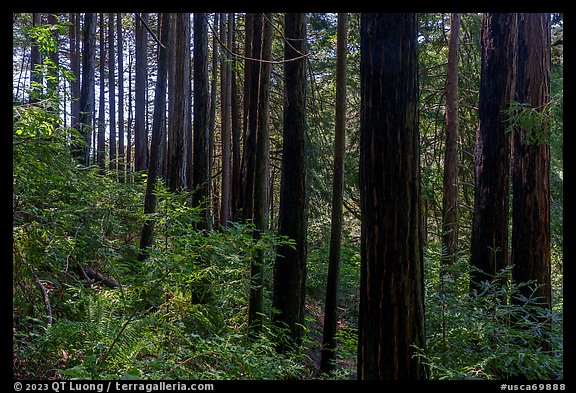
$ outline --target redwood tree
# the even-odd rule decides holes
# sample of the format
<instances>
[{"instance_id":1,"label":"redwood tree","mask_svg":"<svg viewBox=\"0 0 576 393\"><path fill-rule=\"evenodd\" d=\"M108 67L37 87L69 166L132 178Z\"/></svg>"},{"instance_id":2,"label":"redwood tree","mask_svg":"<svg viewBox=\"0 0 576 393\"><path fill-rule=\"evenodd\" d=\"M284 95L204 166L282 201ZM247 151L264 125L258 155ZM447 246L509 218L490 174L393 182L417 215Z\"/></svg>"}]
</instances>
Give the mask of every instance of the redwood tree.
<instances>
[{"instance_id":1,"label":"redwood tree","mask_svg":"<svg viewBox=\"0 0 576 393\"><path fill-rule=\"evenodd\" d=\"M154 108L152 130L150 154L144 206L144 214L153 214L156 210L156 196L154 192L157 183L157 179L160 174L161 155L165 139L166 98L167 82L168 54L168 39L170 35L171 25L171 13L163 13L159 15L161 21L160 26L160 40L165 47L159 46L159 59L154 101ZM154 220L149 218L144 223L141 234L139 259L144 260L148 255L146 249L152 246L154 233Z\"/></svg>"},{"instance_id":2,"label":"redwood tree","mask_svg":"<svg viewBox=\"0 0 576 393\"><path fill-rule=\"evenodd\" d=\"M337 29L336 92L335 119L334 168L333 178L331 224L330 246L328 264L328 273L323 330L323 344L320 368L322 372L331 372L334 368L338 311L339 273L340 269L342 221L343 203L344 177L345 138L346 102L346 77L348 17L346 13L339 13Z\"/></svg>"},{"instance_id":3,"label":"redwood tree","mask_svg":"<svg viewBox=\"0 0 576 393\"><path fill-rule=\"evenodd\" d=\"M512 212L512 252L511 256L513 280L518 283L534 280L538 286L534 294L528 286L521 289L521 293L527 298L535 295L542 307L551 310L550 197L550 146L548 138L549 129L545 122L543 128L521 129L514 129L513 146L512 187L513 191ZM516 89L516 100L536 112L543 112L550 102L551 77L550 42L551 38L550 15L546 13L520 13L518 21L518 53ZM546 339L547 333L542 343L543 350L550 350L550 342ZM517 303L524 304L523 300L516 298Z\"/></svg>"},{"instance_id":4,"label":"redwood tree","mask_svg":"<svg viewBox=\"0 0 576 393\"><path fill-rule=\"evenodd\" d=\"M105 63L106 55L104 35L104 14L100 12L99 33L99 47L100 51L99 66L99 101L98 120L97 143L97 162L102 172L105 168L105 158L106 154L105 147Z\"/></svg>"},{"instance_id":5,"label":"redwood tree","mask_svg":"<svg viewBox=\"0 0 576 393\"><path fill-rule=\"evenodd\" d=\"M85 165L89 165L89 155L95 105L95 63L96 33L97 13L85 13L84 18L83 32L82 67L82 74L79 105L79 120L81 133L84 138L84 144L76 144L72 147L76 157Z\"/></svg>"},{"instance_id":6,"label":"redwood tree","mask_svg":"<svg viewBox=\"0 0 576 393\"><path fill-rule=\"evenodd\" d=\"M146 30L143 23L148 21L148 13L142 13L142 15L136 17L136 27L135 72L136 76L135 83L135 113L134 142L134 171L144 171L147 169L148 155L148 149L146 123L146 102L145 98L147 86L147 57L146 53L147 47L146 34Z\"/></svg>"},{"instance_id":7,"label":"redwood tree","mask_svg":"<svg viewBox=\"0 0 576 393\"><path fill-rule=\"evenodd\" d=\"M198 227L205 229L209 229L211 225L210 212L210 174L209 151L209 107L210 99L208 65L208 28L205 13L194 13L193 18L193 56L194 60L193 69L194 81L193 93L194 97L193 104L193 180L192 184L193 194L193 205L198 206L203 204L203 215Z\"/></svg>"},{"instance_id":8,"label":"redwood tree","mask_svg":"<svg viewBox=\"0 0 576 393\"><path fill-rule=\"evenodd\" d=\"M304 318L304 305L306 289L307 225L306 158L306 60L303 56L306 52L306 13L286 13L285 18L284 69L284 86L285 96L284 103L282 165L279 216L278 235L287 237L295 241L295 247L285 244L280 244L277 249L274 271L274 283L272 305L276 311L272 318L277 325L288 328L290 339L297 345L301 344ZM286 348L280 344L277 348L281 351Z\"/></svg>"},{"instance_id":9,"label":"redwood tree","mask_svg":"<svg viewBox=\"0 0 576 393\"><path fill-rule=\"evenodd\" d=\"M362 13L360 25L360 81L361 87L360 124L360 195L361 217L361 268L358 357L358 379L382 379L390 380L426 378L426 368L415 356L414 346L425 348L423 265L419 210L420 193L419 182L418 91L417 14L411 13L380 14Z\"/></svg>"},{"instance_id":10,"label":"redwood tree","mask_svg":"<svg viewBox=\"0 0 576 393\"><path fill-rule=\"evenodd\" d=\"M255 228L253 234L255 242L259 241L263 232L268 229L267 176L270 144L269 137L270 133L269 126L270 81L271 71L271 57L273 30L273 13L260 13L255 16L255 20L260 20L261 45L259 58L263 61L254 62L258 65L258 71L255 75L258 79L258 94L256 100L256 147L254 159L254 183L253 220ZM248 312L248 326L250 334L253 337L262 330L263 322L263 310L264 282L263 278L264 270L264 250L260 248L252 259L250 266L250 292ZM256 36L259 30L254 28Z\"/></svg>"},{"instance_id":11,"label":"redwood tree","mask_svg":"<svg viewBox=\"0 0 576 393\"><path fill-rule=\"evenodd\" d=\"M511 149L506 110L508 110L514 93L514 82L516 47L516 28L517 16L513 13L485 13L482 22L482 57L478 113L479 121L476 137L475 160L476 182L475 186L473 223L471 237L471 265L476 269L470 273L470 290L479 289L482 281L492 281L494 275L508 264L508 227L510 155Z\"/></svg>"},{"instance_id":12,"label":"redwood tree","mask_svg":"<svg viewBox=\"0 0 576 393\"><path fill-rule=\"evenodd\" d=\"M117 164L116 121L115 83L115 56L114 33L114 14L109 12L108 17L108 65L108 76L109 98L109 125L110 123L109 132L109 170L117 170Z\"/></svg>"},{"instance_id":13,"label":"redwood tree","mask_svg":"<svg viewBox=\"0 0 576 393\"><path fill-rule=\"evenodd\" d=\"M125 171L125 157L124 130L124 72L123 59L124 55L123 46L122 17L122 13L117 13L117 21L116 25L117 31L118 65L118 106L117 110L118 114L118 153L117 155L119 164L117 169L121 172L119 178L122 183L125 179L124 169Z\"/></svg>"},{"instance_id":14,"label":"redwood tree","mask_svg":"<svg viewBox=\"0 0 576 393\"><path fill-rule=\"evenodd\" d=\"M458 187L457 182L458 174L458 61L460 18L460 13L451 13L447 74L445 87L446 93L445 127L446 131L443 186L443 212L442 235L442 262L447 263L453 263L456 259L456 255L458 239Z\"/></svg>"}]
</instances>

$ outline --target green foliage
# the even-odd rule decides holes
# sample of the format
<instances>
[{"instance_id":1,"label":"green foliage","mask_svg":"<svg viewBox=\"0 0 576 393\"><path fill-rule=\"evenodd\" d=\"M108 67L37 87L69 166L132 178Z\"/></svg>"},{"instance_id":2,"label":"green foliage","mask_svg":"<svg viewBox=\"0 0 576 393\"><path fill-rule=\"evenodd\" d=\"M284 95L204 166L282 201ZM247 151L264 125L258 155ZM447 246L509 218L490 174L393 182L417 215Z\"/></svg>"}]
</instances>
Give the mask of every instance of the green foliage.
<instances>
[{"instance_id":1,"label":"green foliage","mask_svg":"<svg viewBox=\"0 0 576 393\"><path fill-rule=\"evenodd\" d=\"M511 267L496 274L494 282L500 282L501 286L484 281L481 292L470 295L468 288L469 265L463 257L447 269L444 277L440 278L439 250L426 252L426 308L427 316L426 327L428 339L426 352L417 348L417 354L430 367L431 379L503 379L515 376L522 376L528 379L562 379L562 313L555 311L551 314L539 305L536 297L523 298L518 289L527 286L534 288L534 283L510 283ZM540 346L543 339L550 340L553 350L549 353L543 352ZM552 319L552 330L549 336L546 332L551 328L546 321ZM539 315L536 320L529 315Z\"/></svg>"},{"instance_id":2,"label":"green foliage","mask_svg":"<svg viewBox=\"0 0 576 393\"><path fill-rule=\"evenodd\" d=\"M522 143L528 145L540 145L550 142L550 131L552 127L559 128L553 122L557 120L555 113L561 111L561 107L562 97L557 97L541 107L537 108L532 107L529 103L512 102L509 109L505 111L509 124L508 129L509 133L515 131L520 133Z\"/></svg>"}]
</instances>

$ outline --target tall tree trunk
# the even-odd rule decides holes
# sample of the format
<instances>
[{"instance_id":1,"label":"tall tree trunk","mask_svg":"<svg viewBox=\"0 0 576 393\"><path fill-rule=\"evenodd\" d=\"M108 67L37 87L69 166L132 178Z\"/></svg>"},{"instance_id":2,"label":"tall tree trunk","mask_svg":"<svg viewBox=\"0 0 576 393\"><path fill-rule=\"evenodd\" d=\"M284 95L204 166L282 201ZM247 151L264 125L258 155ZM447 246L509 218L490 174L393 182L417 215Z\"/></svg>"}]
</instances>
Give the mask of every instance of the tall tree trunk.
<instances>
[{"instance_id":1,"label":"tall tree trunk","mask_svg":"<svg viewBox=\"0 0 576 393\"><path fill-rule=\"evenodd\" d=\"M30 102L37 102L42 95L43 89L42 90L43 79L40 72L36 72L36 67L42 65L42 57L38 45L32 44L31 48L30 69L30 85L37 84L37 87L33 91L30 97ZM41 13L32 13L32 27L40 27L42 23Z\"/></svg>"},{"instance_id":2,"label":"tall tree trunk","mask_svg":"<svg viewBox=\"0 0 576 393\"><path fill-rule=\"evenodd\" d=\"M133 182L133 162L132 164L133 158L132 151L133 129L132 127L134 119L133 104L133 92L132 81L133 57L131 56L130 45L128 48L128 117L126 137L126 172L127 176L126 178L128 182Z\"/></svg>"},{"instance_id":3,"label":"tall tree trunk","mask_svg":"<svg viewBox=\"0 0 576 393\"><path fill-rule=\"evenodd\" d=\"M232 141L232 162L231 199L230 203L232 220L236 222L239 218L237 207L240 194L241 168L240 137L240 126L241 128L237 81L236 74L236 57L232 57L231 74L231 111L232 121L231 125ZM231 37L230 38L234 52L238 53L235 36L235 20L234 13L232 13L232 23L229 29Z\"/></svg>"},{"instance_id":4,"label":"tall tree trunk","mask_svg":"<svg viewBox=\"0 0 576 393\"><path fill-rule=\"evenodd\" d=\"M168 135L168 155L167 184L169 189L173 192L186 185L186 135L187 131L190 127L190 51L190 17L189 13L176 13L175 18L173 38L174 62L173 68L174 74L174 82L173 101L169 104L172 106L170 124Z\"/></svg>"},{"instance_id":5,"label":"tall tree trunk","mask_svg":"<svg viewBox=\"0 0 576 393\"><path fill-rule=\"evenodd\" d=\"M259 63L254 61L245 60L244 83L244 146L242 164L242 175L240 208L242 212L242 221L247 222L253 218L254 182L255 164L256 138L256 128L258 97L258 83ZM246 13L246 25L245 58L256 58L260 56L262 37L261 38L262 18L253 13Z\"/></svg>"},{"instance_id":6,"label":"tall tree trunk","mask_svg":"<svg viewBox=\"0 0 576 393\"><path fill-rule=\"evenodd\" d=\"M84 18L83 35L82 78L79 104L80 110L80 115L79 120L81 132L85 143L75 144L73 146L74 153L78 160L85 165L89 165L91 135L93 131L93 121L95 106L95 58L97 13L85 13Z\"/></svg>"},{"instance_id":7,"label":"tall tree trunk","mask_svg":"<svg viewBox=\"0 0 576 393\"><path fill-rule=\"evenodd\" d=\"M105 52L106 54L104 35L104 14L100 12L99 33L100 43L99 47L100 51L99 70L99 112L98 123L97 146L97 162L102 173L105 168L105 158L106 154L105 143L105 65L106 59Z\"/></svg>"},{"instance_id":8,"label":"tall tree trunk","mask_svg":"<svg viewBox=\"0 0 576 393\"><path fill-rule=\"evenodd\" d=\"M123 59L124 55L123 46L122 17L122 13L117 13L117 21L116 25L117 33L118 63L118 106L117 110L118 114L118 169L120 173L119 178L121 182L125 182L125 155L124 132L124 67Z\"/></svg>"},{"instance_id":9,"label":"tall tree trunk","mask_svg":"<svg viewBox=\"0 0 576 393\"><path fill-rule=\"evenodd\" d=\"M347 13L339 13L337 29L336 91L334 156L332 196L331 228L329 258L323 331L323 342L320 367L321 372L329 372L335 369L336 336L338 315L337 310L338 300L340 267L343 200L345 143L346 113L346 68L348 44L347 34L348 30L348 18Z\"/></svg>"},{"instance_id":10,"label":"tall tree trunk","mask_svg":"<svg viewBox=\"0 0 576 393\"><path fill-rule=\"evenodd\" d=\"M47 91L49 96L53 94L57 94L58 87L59 81L58 69L59 63L59 36L58 29L54 26L58 24L58 19L56 14L50 13L47 18L48 24L54 27L52 30L52 35L56 43L56 47L54 51L49 54L49 58L53 64L49 70L49 74L51 77L51 79L47 81ZM51 108L51 111L58 113L59 108Z\"/></svg>"},{"instance_id":11,"label":"tall tree trunk","mask_svg":"<svg viewBox=\"0 0 576 393\"><path fill-rule=\"evenodd\" d=\"M226 51L222 51L220 56L221 66L221 123L222 131L221 135L222 157L222 176L220 218L220 223L223 227L227 226L230 216L230 204L231 180L230 176L231 172L231 115L230 111L231 97L230 98L231 69L228 56ZM222 13L220 16L220 41L224 43L231 49L231 41L227 38L230 36L227 32L226 25L226 14Z\"/></svg>"},{"instance_id":12,"label":"tall tree trunk","mask_svg":"<svg viewBox=\"0 0 576 393\"><path fill-rule=\"evenodd\" d=\"M419 178L418 93L417 14L362 14L360 30L360 73L361 93L360 145L361 237L361 275L359 317L358 378L394 380L427 378L425 366L416 358L413 346L425 348L423 265L420 231L419 203L420 199Z\"/></svg>"},{"instance_id":13,"label":"tall tree trunk","mask_svg":"<svg viewBox=\"0 0 576 393\"><path fill-rule=\"evenodd\" d=\"M306 53L306 13L285 13L285 41L284 48L285 70L284 81L285 97L283 123L283 144L278 236L286 236L295 241L296 248L285 244L278 245L274 270L274 285L272 307L278 311L272 318L279 327L288 327L289 339L299 346L302 340L304 317L304 307L306 288L307 226L306 158L306 59L301 56ZM282 352L289 349L279 342L278 349Z\"/></svg>"},{"instance_id":14,"label":"tall tree trunk","mask_svg":"<svg viewBox=\"0 0 576 393\"><path fill-rule=\"evenodd\" d=\"M445 126L446 130L443 187L442 261L445 265L455 263L458 240L458 186L457 182L458 176L458 60L460 17L460 13L451 13L447 74L445 87L446 91Z\"/></svg>"},{"instance_id":15,"label":"tall tree trunk","mask_svg":"<svg viewBox=\"0 0 576 393\"><path fill-rule=\"evenodd\" d=\"M273 13L261 13L256 15L255 19L260 20L262 43L259 59L264 61L258 62L259 70L257 74L259 80L256 127L256 149L255 162L253 219L255 227L253 234L256 242L261 238L263 232L267 230L268 225L267 208L267 173L269 165L269 149L270 145L269 136L269 106L270 86L271 64L270 65L273 31ZM261 332L263 324L263 296L264 250L258 248L257 255L251 260L250 273L251 281L248 311L248 328L252 337Z\"/></svg>"},{"instance_id":16,"label":"tall tree trunk","mask_svg":"<svg viewBox=\"0 0 576 393\"><path fill-rule=\"evenodd\" d=\"M512 249L513 279L517 284L534 280L538 286L534 294L530 287L523 287L520 292L527 298L536 297L543 308L551 310L550 204L550 146L548 137L550 130L545 124L543 129L514 129L512 177L513 198L512 203ZM518 46L516 96L519 103L526 104L535 111L543 111L549 103L551 87L550 81L551 77L550 42L551 38L550 15L546 13L520 13L518 21ZM551 349L548 330L544 335L541 346L546 352ZM523 300L515 299L517 303L523 304ZM552 323L549 317L546 322ZM534 320L538 319L533 315Z\"/></svg>"},{"instance_id":17,"label":"tall tree trunk","mask_svg":"<svg viewBox=\"0 0 576 393\"><path fill-rule=\"evenodd\" d=\"M70 67L75 79L70 82L70 101L71 119L70 126L77 129L80 115L79 96L80 98L80 58L79 53L80 39L80 17L78 13L70 13L69 40Z\"/></svg>"},{"instance_id":18,"label":"tall tree trunk","mask_svg":"<svg viewBox=\"0 0 576 393\"><path fill-rule=\"evenodd\" d=\"M109 124L110 122L109 130L110 134L109 139L109 170L117 170L118 166L117 166L116 119L115 85L115 60L114 37L114 14L109 12L108 17L109 27L108 34L108 41L109 45L108 52L109 57L108 60L108 70L109 92Z\"/></svg>"},{"instance_id":19,"label":"tall tree trunk","mask_svg":"<svg viewBox=\"0 0 576 393\"><path fill-rule=\"evenodd\" d=\"M147 74L147 41L146 30L143 24L143 21L147 22L148 18L148 13L142 13L141 18L136 17L136 50L135 71L136 75L135 86L135 117L134 140L134 171L138 172L142 171L146 171L148 163L148 150L146 122L147 111L146 106Z\"/></svg>"},{"instance_id":20,"label":"tall tree trunk","mask_svg":"<svg viewBox=\"0 0 576 393\"><path fill-rule=\"evenodd\" d=\"M209 131L209 143L208 141L209 156L208 160L209 166L209 173L212 173L212 169L214 162L214 144L215 126L216 116L217 98L218 58L218 35L217 30L219 26L219 13L214 13L213 23L212 46L211 82L210 93L210 108ZM212 192L212 180L209 183L209 195L215 196L216 192ZM217 206L216 202L212 202L213 206Z\"/></svg>"},{"instance_id":21,"label":"tall tree trunk","mask_svg":"<svg viewBox=\"0 0 576 393\"><path fill-rule=\"evenodd\" d=\"M515 70L517 16L513 13L485 13L482 22L482 58L478 114L479 122L476 138L475 158L476 178L473 221L471 237L471 265L478 270L471 273L470 282L470 290L479 290L481 281L492 281L495 274L508 265L508 224L509 202L509 178L511 145L507 117L504 111L508 109L513 98L515 86L514 78Z\"/></svg>"},{"instance_id":22,"label":"tall tree trunk","mask_svg":"<svg viewBox=\"0 0 576 393\"><path fill-rule=\"evenodd\" d=\"M202 206L202 219L199 224L199 229L211 229L210 198L210 180L211 182L209 155L209 101L210 97L209 88L208 59L208 30L206 18L206 14L200 13L194 13L194 54L194 106L193 111L194 115L193 168L193 206Z\"/></svg>"},{"instance_id":23,"label":"tall tree trunk","mask_svg":"<svg viewBox=\"0 0 576 393\"><path fill-rule=\"evenodd\" d=\"M162 48L159 44L159 61L155 92L152 130L150 154L144 206L144 214L153 214L156 210L156 197L154 192L160 172L159 170L165 138L166 102L168 55L169 41L171 26L171 15L168 13L163 13L158 16L161 20L159 37L165 48ZM145 221L141 232L139 260L143 260L148 256L147 249L153 245L154 227L154 220L150 218Z\"/></svg>"}]
</instances>

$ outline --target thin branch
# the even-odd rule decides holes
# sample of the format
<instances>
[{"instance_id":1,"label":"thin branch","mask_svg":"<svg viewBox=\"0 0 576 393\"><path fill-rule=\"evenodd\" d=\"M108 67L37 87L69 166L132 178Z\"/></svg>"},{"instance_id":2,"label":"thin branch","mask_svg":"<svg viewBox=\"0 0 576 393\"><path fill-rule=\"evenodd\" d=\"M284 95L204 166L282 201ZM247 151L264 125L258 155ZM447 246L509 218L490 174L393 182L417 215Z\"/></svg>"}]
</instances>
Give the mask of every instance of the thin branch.
<instances>
[{"instance_id":1,"label":"thin branch","mask_svg":"<svg viewBox=\"0 0 576 393\"><path fill-rule=\"evenodd\" d=\"M51 305L48 294L44 286L38 278L36 276L35 281L36 285L38 286L43 295L43 297L46 309L48 315L48 319L47 323L49 326L52 325L53 319Z\"/></svg>"},{"instance_id":2,"label":"thin branch","mask_svg":"<svg viewBox=\"0 0 576 393\"><path fill-rule=\"evenodd\" d=\"M166 49L166 48L157 37L156 35L141 16L140 15L139 13L134 13L142 23L146 29L152 36L157 43L163 48Z\"/></svg>"},{"instance_id":3,"label":"thin branch","mask_svg":"<svg viewBox=\"0 0 576 393\"><path fill-rule=\"evenodd\" d=\"M233 56L244 60L253 61L262 63L277 64L282 64L293 61L299 60L303 58L307 58L310 57L306 54L301 55L301 56L289 59L281 60L267 60L248 57L234 52L227 47L219 38L205 13L204 12L204 17L206 20L207 24L212 32L214 37L222 48L228 53Z\"/></svg>"}]
</instances>

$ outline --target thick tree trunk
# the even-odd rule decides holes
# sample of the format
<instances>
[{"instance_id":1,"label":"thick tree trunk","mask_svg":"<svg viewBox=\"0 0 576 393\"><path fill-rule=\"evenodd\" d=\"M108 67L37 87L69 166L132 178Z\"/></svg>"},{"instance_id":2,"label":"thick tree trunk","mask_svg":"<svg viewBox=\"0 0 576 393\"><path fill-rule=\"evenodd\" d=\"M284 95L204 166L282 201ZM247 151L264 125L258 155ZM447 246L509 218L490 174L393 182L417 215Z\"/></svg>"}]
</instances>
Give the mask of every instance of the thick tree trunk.
<instances>
[{"instance_id":1,"label":"thick tree trunk","mask_svg":"<svg viewBox=\"0 0 576 393\"><path fill-rule=\"evenodd\" d=\"M136 16L136 62L135 71L136 75L135 86L135 117L134 140L134 172L146 171L148 163L148 142L146 124L146 101L145 99L147 87L147 41L146 30L141 19ZM142 13L141 18L147 22L148 18L148 13Z\"/></svg>"},{"instance_id":2,"label":"thick tree trunk","mask_svg":"<svg viewBox=\"0 0 576 393\"><path fill-rule=\"evenodd\" d=\"M361 96L360 148L361 234L361 275L359 316L358 379L426 379L426 369L415 356L414 346L425 348L423 267L419 209L420 196L419 175L418 96L417 14L362 14L360 30L361 55L360 66Z\"/></svg>"},{"instance_id":3,"label":"thick tree trunk","mask_svg":"<svg viewBox=\"0 0 576 393\"><path fill-rule=\"evenodd\" d=\"M528 286L521 289L521 293L527 298L534 296L544 308L551 310L550 200L550 146L547 136L550 130L546 129L514 130L512 178L513 195L512 208L512 249L513 279L517 284L534 280L538 286L534 294ZM546 13L520 13L518 23L518 47L516 93L517 100L541 112L549 102L551 85L550 54L550 15ZM551 350L548 331L542 341L542 349ZM517 303L523 304L523 300L515 299Z\"/></svg>"},{"instance_id":4,"label":"thick tree trunk","mask_svg":"<svg viewBox=\"0 0 576 393\"><path fill-rule=\"evenodd\" d=\"M194 61L194 90L193 115L194 119L193 150L193 206L203 205L203 216L199 225L199 229L210 229L211 225L210 204L210 180L209 143L210 139L209 132L209 106L210 102L208 64L208 28L205 14L199 13L194 13L193 25L194 29L194 51L193 55Z\"/></svg>"},{"instance_id":5,"label":"thick tree trunk","mask_svg":"<svg viewBox=\"0 0 576 393\"><path fill-rule=\"evenodd\" d=\"M306 287L307 226L306 156L306 59L301 56L306 53L306 13L285 13L285 29L284 60L297 59L284 63L284 84L285 96L283 122L283 143L278 235L287 237L295 241L295 247L283 244L279 245L277 250L274 271L274 287L272 305L278 312L274 314L273 321L280 327L287 327L290 339L295 345L300 345L302 340L304 317L304 307ZM281 344L277 347L281 352L289 348Z\"/></svg>"},{"instance_id":6,"label":"thick tree trunk","mask_svg":"<svg viewBox=\"0 0 576 393\"><path fill-rule=\"evenodd\" d=\"M186 186L186 134L190 127L190 15L187 13L175 13L175 18L173 38L174 61L173 68L174 79L172 100L169 104L172 106L170 123L170 127L168 133L168 141L167 184L169 189L173 192L181 188Z\"/></svg>"},{"instance_id":7,"label":"thick tree trunk","mask_svg":"<svg viewBox=\"0 0 576 393\"><path fill-rule=\"evenodd\" d=\"M171 14L167 13L163 13L158 16L161 17L161 24L159 37L165 48L159 47L159 56L158 73L156 82L150 154L150 160L148 168L148 172L144 205L144 214L153 214L156 210L156 197L154 192L160 172L159 170L165 138L166 100L169 40L171 27ZM143 226L141 234L139 259L144 260L147 256L147 249L152 246L154 233L154 219L147 219Z\"/></svg>"},{"instance_id":8,"label":"thick tree trunk","mask_svg":"<svg viewBox=\"0 0 576 393\"><path fill-rule=\"evenodd\" d=\"M482 60L480 82L479 111L478 109L479 122L476 138L475 158L476 178L473 223L471 238L471 265L478 270L471 273L470 282L470 290L480 289L480 282L488 280L492 282L495 274L508 265L508 231L510 155L511 151L510 134L507 130L508 126L507 115L504 111L508 109L513 98L516 48L516 13L485 13L482 19Z\"/></svg>"},{"instance_id":9,"label":"thick tree trunk","mask_svg":"<svg viewBox=\"0 0 576 393\"><path fill-rule=\"evenodd\" d=\"M338 13L337 39L336 88L334 158L332 196L331 229L329 257L323 332L323 344L320 368L322 372L329 372L335 369L335 360L336 338L338 315L338 302L340 267L343 199L346 114L346 68L348 44L347 34L348 28L348 17L346 13Z\"/></svg>"},{"instance_id":10,"label":"thick tree trunk","mask_svg":"<svg viewBox=\"0 0 576 393\"><path fill-rule=\"evenodd\" d=\"M445 130L446 128L443 187L443 213L442 236L442 261L446 264L455 263L458 240L458 186L457 182L458 176L458 60L460 17L460 13L452 13L451 17L446 86Z\"/></svg>"}]
</instances>

